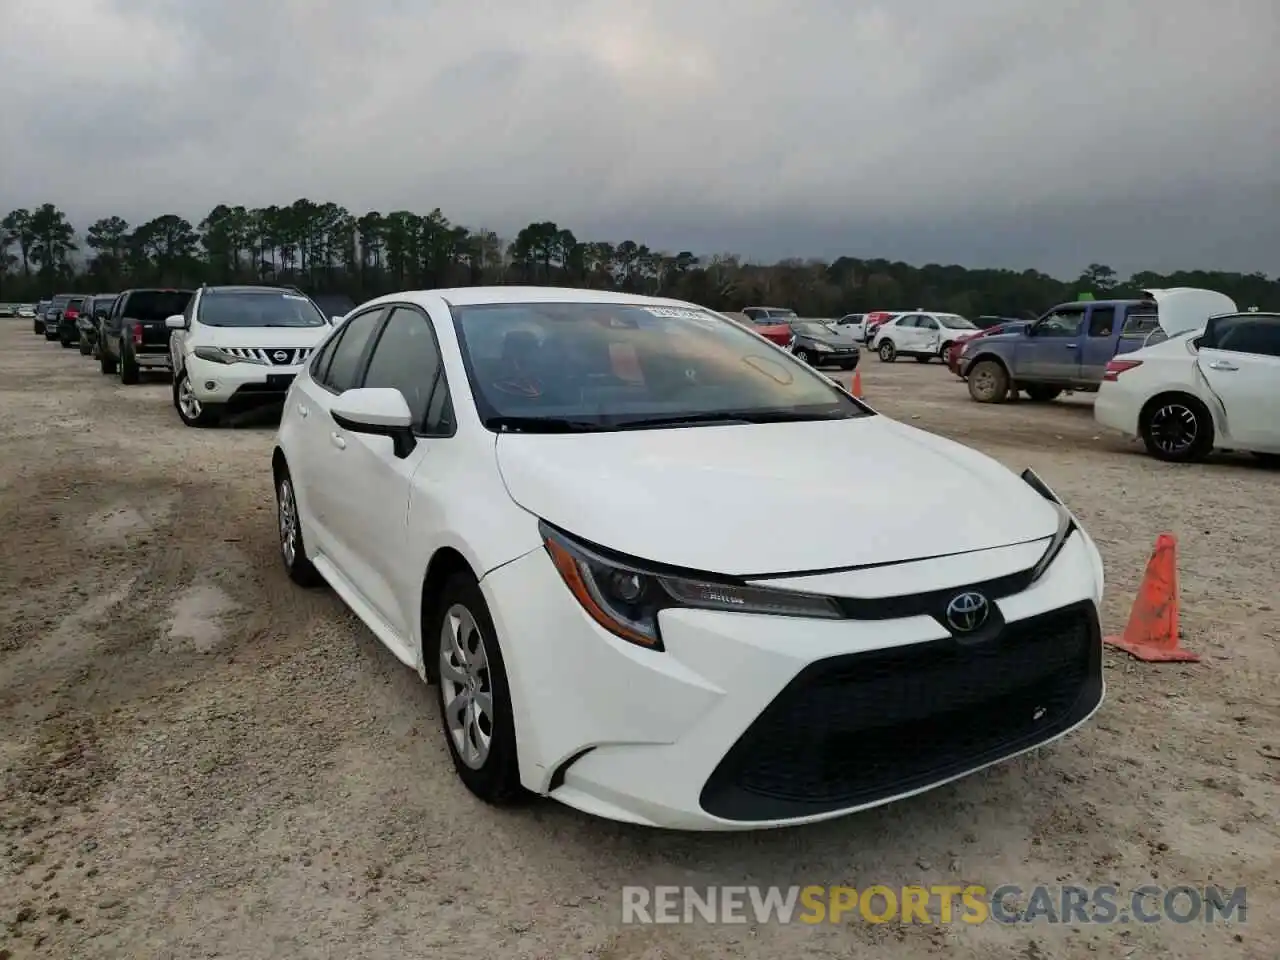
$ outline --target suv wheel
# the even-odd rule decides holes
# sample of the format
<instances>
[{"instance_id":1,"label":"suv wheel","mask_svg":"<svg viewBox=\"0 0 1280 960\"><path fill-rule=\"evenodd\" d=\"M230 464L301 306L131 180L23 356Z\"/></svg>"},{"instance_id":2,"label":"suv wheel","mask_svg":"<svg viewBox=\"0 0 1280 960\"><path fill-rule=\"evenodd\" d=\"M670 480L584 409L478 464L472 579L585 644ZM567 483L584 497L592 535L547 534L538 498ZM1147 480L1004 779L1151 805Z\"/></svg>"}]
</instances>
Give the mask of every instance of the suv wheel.
<instances>
[{"instance_id":1,"label":"suv wheel","mask_svg":"<svg viewBox=\"0 0 1280 960\"><path fill-rule=\"evenodd\" d=\"M172 389L174 406L184 424L190 427L201 427L214 426L219 422L221 410L219 405L201 403L194 394L184 369L174 379Z\"/></svg>"},{"instance_id":2,"label":"suv wheel","mask_svg":"<svg viewBox=\"0 0 1280 960\"><path fill-rule=\"evenodd\" d=\"M969 392L974 401L982 403L1003 403L1009 392L1009 375L1001 364L994 360L982 360L974 365L969 371L967 379Z\"/></svg>"},{"instance_id":3,"label":"suv wheel","mask_svg":"<svg viewBox=\"0 0 1280 960\"><path fill-rule=\"evenodd\" d=\"M895 362L897 355L896 347L891 340L885 339L881 343L878 349L878 353L879 359L883 362Z\"/></svg>"}]
</instances>

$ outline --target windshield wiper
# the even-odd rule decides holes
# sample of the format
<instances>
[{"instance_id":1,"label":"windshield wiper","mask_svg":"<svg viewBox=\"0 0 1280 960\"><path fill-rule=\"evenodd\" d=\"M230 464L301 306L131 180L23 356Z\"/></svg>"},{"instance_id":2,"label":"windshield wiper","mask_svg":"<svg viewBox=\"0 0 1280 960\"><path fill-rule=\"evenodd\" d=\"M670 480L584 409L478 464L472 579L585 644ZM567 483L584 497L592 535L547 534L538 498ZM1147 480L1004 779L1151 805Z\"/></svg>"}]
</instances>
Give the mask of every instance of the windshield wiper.
<instances>
[{"instance_id":1,"label":"windshield wiper","mask_svg":"<svg viewBox=\"0 0 1280 960\"><path fill-rule=\"evenodd\" d=\"M790 410L761 411L724 411L638 419L620 422L615 429L622 430L655 428L669 426L698 425L733 425L777 423L844 419L850 415L845 411L836 411L824 413L803 412Z\"/></svg>"},{"instance_id":2,"label":"windshield wiper","mask_svg":"<svg viewBox=\"0 0 1280 960\"><path fill-rule=\"evenodd\" d=\"M494 416L483 420L484 427L505 432L538 433L557 433L599 432L608 428L594 422L550 417Z\"/></svg>"}]
</instances>

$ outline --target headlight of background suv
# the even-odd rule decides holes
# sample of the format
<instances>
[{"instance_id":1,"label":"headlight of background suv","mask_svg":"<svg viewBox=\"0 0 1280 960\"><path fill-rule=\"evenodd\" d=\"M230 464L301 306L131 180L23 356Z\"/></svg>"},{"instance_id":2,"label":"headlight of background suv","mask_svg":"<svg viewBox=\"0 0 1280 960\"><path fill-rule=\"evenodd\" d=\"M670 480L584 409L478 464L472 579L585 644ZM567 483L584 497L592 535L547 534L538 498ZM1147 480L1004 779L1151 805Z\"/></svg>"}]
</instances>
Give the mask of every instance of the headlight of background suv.
<instances>
[{"instance_id":1,"label":"headlight of background suv","mask_svg":"<svg viewBox=\"0 0 1280 960\"><path fill-rule=\"evenodd\" d=\"M697 578L648 568L641 563L609 558L545 523L539 525L546 550L568 588L589 616L605 629L624 640L659 652L664 649L658 627L658 614L664 609L675 607L808 618L839 619L843 613L830 598Z\"/></svg>"},{"instance_id":2,"label":"headlight of background suv","mask_svg":"<svg viewBox=\"0 0 1280 960\"><path fill-rule=\"evenodd\" d=\"M237 363L244 363L263 364L263 361L254 358L234 356L219 348L208 346L197 346L193 352L196 357L210 362L227 365Z\"/></svg>"}]
</instances>

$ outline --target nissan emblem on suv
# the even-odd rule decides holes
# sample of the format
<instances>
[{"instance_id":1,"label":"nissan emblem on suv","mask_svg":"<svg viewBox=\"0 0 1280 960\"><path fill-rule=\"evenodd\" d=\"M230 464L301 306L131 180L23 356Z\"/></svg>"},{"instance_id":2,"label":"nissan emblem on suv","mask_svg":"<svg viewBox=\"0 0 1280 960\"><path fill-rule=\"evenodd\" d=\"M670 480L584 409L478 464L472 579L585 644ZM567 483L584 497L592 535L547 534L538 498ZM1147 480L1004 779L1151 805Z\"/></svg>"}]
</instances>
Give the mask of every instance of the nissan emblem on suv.
<instances>
[{"instance_id":1,"label":"nissan emblem on suv","mask_svg":"<svg viewBox=\"0 0 1280 960\"><path fill-rule=\"evenodd\" d=\"M281 350L274 352L273 357L278 363L284 363L288 359L289 355L286 351Z\"/></svg>"}]
</instances>

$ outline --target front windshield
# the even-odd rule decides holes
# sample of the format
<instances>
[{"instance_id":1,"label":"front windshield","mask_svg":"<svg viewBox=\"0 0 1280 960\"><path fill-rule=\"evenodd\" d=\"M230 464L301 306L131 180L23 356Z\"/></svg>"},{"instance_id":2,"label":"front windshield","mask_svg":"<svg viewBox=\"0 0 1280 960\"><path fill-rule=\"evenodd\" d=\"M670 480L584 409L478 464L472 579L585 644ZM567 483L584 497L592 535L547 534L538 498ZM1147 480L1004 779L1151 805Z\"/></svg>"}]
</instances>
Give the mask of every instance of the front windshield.
<instances>
[{"instance_id":1,"label":"front windshield","mask_svg":"<svg viewBox=\"0 0 1280 960\"><path fill-rule=\"evenodd\" d=\"M306 296L285 291L273 290L230 291L208 290L201 296L197 321L203 325L221 327L287 327L306 328L327 326L328 322L313 302Z\"/></svg>"},{"instance_id":2,"label":"front windshield","mask_svg":"<svg viewBox=\"0 0 1280 960\"><path fill-rule=\"evenodd\" d=\"M936 316L944 327L950 329L978 329L976 325L964 317L957 315L940 314Z\"/></svg>"},{"instance_id":3,"label":"front windshield","mask_svg":"<svg viewBox=\"0 0 1280 960\"><path fill-rule=\"evenodd\" d=\"M451 307L465 366L479 414L489 428L537 431L612 430L691 423L758 422L785 420L846 419L871 413L824 377L765 344L735 324L700 308L572 302L495 304Z\"/></svg>"},{"instance_id":4,"label":"front windshield","mask_svg":"<svg viewBox=\"0 0 1280 960\"><path fill-rule=\"evenodd\" d=\"M830 336L834 331L829 327L823 324L815 322L800 322L791 324L792 329L797 333L805 336L821 338Z\"/></svg>"}]
</instances>

